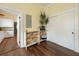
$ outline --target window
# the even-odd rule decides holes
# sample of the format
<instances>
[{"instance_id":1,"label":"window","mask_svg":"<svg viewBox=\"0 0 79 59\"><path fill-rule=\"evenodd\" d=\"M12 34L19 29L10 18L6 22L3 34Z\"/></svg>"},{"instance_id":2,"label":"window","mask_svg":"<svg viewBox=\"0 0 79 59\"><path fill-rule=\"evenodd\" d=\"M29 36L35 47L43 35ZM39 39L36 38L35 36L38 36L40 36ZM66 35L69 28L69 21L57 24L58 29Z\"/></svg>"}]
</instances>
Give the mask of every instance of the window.
<instances>
[{"instance_id":1,"label":"window","mask_svg":"<svg viewBox=\"0 0 79 59\"><path fill-rule=\"evenodd\" d=\"M32 16L30 15L26 15L26 28L32 28Z\"/></svg>"}]
</instances>

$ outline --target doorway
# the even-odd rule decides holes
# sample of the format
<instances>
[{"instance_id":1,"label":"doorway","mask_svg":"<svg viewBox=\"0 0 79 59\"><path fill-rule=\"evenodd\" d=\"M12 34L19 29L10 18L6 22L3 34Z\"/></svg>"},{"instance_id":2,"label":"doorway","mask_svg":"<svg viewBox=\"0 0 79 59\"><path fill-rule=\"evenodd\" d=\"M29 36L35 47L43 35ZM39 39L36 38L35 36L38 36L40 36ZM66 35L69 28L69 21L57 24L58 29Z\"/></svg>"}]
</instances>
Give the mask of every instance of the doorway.
<instances>
[{"instance_id":1,"label":"doorway","mask_svg":"<svg viewBox=\"0 0 79 59\"><path fill-rule=\"evenodd\" d=\"M22 17L23 15L21 15L22 13L20 13L19 11L16 10L13 10L8 8L0 8L1 10L3 10L4 13L6 11L6 13L9 13L12 14L16 16L16 22L14 21L10 23L7 23L10 26L10 24L12 24L13 23L13 26L14 27L13 30L15 31L13 33L14 35L12 37L6 37L6 38L4 38L4 40L2 40L2 43L0 44L0 50L2 50L0 51L0 54L13 50L13 49L16 49L19 48L19 47L22 48L22 47L25 47L25 45L24 45L24 29L23 26L24 26L23 21L21 21L23 18ZM6 22L3 22L4 23L4 26ZM11 34L11 31L9 35ZM1 23L0 24L1 24ZM1 30L1 29L0 29ZM9 29L8 29L9 30ZM1 32L1 31L0 32ZM6 34L7 35L7 34ZM5 35L4 36L5 36ZM2 36L1 36L2 37ZM2 52L1 52L2 51Z\"/></svg>"}]
</instances>

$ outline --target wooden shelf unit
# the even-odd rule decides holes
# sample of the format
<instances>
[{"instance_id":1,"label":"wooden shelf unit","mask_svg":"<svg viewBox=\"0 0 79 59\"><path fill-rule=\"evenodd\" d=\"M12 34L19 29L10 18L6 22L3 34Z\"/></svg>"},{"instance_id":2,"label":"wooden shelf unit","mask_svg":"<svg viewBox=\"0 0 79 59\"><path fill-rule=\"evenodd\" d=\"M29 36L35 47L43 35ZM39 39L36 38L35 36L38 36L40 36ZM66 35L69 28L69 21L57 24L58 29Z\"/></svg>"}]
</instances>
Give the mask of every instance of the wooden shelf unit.
<instances>
[{"instance_id":1,"label":"wooden shelf unit","mask_svg":"<svg viewBox=\"0 0 79 59\"><path fill-rule=\"evenodd\" d=\"M46 31L35 31L31 32L27 32L26 35L26 45L27 47L31 46L35 44L38 44L42 41L44 41L42 38L43 35L46 35Z\"/></svg>"}]
</instances>

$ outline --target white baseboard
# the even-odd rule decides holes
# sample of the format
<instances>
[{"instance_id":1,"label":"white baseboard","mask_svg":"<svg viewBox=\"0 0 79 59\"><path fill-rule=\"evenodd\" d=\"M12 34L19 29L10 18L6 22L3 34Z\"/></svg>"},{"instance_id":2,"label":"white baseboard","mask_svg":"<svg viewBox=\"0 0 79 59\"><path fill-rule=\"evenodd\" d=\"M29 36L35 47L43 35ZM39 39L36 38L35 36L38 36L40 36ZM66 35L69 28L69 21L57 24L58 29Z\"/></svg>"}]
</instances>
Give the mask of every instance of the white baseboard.
<instances>
[{"instance_id":1,"label":"white baseboard","mask_svg":"<svg viewBox=\"0 0 79 59\"><path fill-rule=\"evenodd\" d=\"M79 53L79 50L74 50L64 46L55 42L52 42L60 46L64 47L73 51L77 53ZM51 42L53 41L50 40L46 40Z\"/></svg>"}]
</instances>

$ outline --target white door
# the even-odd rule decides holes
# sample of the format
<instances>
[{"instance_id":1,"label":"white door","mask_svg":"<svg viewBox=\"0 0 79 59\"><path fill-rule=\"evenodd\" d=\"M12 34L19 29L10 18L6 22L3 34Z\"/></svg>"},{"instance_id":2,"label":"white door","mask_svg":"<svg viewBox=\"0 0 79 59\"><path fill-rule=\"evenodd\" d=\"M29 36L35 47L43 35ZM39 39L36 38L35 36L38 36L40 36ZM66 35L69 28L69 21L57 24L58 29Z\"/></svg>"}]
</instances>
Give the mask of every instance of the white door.
<instances>
[{"instance_id":1,"label":"white door","mask_svg":"<svg viewBox=\"0 0 79 59\"><path fill-rule=\"evenodd\" d=\"M63 12L49 18L49 22L47 27L48 33L47 31L47 36L48 40L49 40L57 44L61 45L70 49L74 50L75 45L74 40L75 42L74 35L75 27L74 29L75 25L75 21L74 23L75 19L75 10L68 10L70 11Z\"/></svg>"}]
</instances>

